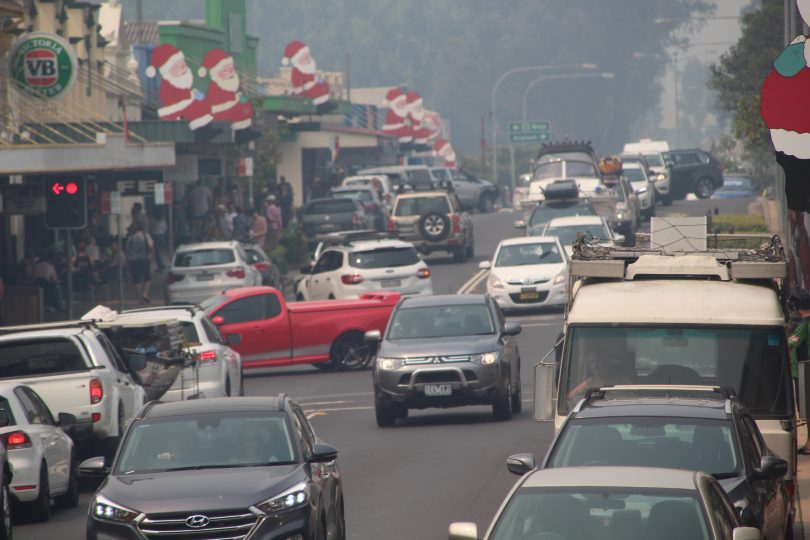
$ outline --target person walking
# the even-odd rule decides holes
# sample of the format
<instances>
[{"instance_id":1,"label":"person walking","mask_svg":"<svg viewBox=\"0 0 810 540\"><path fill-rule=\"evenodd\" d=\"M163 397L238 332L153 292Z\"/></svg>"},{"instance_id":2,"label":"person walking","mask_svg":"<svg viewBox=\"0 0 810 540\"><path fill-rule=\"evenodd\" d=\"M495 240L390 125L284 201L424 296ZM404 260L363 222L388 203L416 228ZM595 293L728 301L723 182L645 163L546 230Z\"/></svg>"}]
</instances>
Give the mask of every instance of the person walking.
<instances>
[{"instance_id":1,"label":"person walking","mask_svg":"<svg viewBox=\"0 0 810 540\"><path fill-rule=\"evenodd\" d=\"M250 242L251 240L252 221L250 217L243 212L239 206L235 206L235 210L236 214L233 219L233 239L239 242L246 243Z\"/></svg>"},{"instance_id":2,"label":"person walking","mask_svg":"<svg viewBox=\"0 0 810 540\"><path fill-rule=\"evenodd\" d=\"M165 241L168 228L167 220L164 216L161 208L156 206L149 224L149 232L154 243L154 257L158 272L162 271L165 267L161 252L165 245Z\"/></svg>"},{"instance_id":3,"label":"person walking","mask_svg":"<svg viewBox=\"0 0 810 540\"><path fill-rule=\"evenodd\" d=\"M282 220L282 228L287 229L292 219L293 215L294 194L292 186L286 179L284 175L281 175L278 187L278 200L281 212Z\"/></svg>"},{"instance_id":4,"label":"person walking","mask_svg":"<svg viewBox=\"0 0 810 540\"><path fill-rule=\"evenodd\" d=\"M144 230L148 230L148 219L146 215L143 210L143 205L139 202L135 202L131 209L131 223L127 232L128 235L132 234L135 230L135 225L140 224Z\"/></svg>"},{"instance_id":5,"label":"person walking","mask_svg":"<svg viewBox=\"0 0 810 540\"><path fill-rule=\"evenodd\" d=\"M187 195L191 222L193 239L197 241L204 241L206 222L212 209L213 195L209 189L200 178Z\"/></svg>"},{"instance_id":6,"label":"person walking","mask_svg":"<svg viewBox=\"0 0 810 540\"><path fill-rule=\"evenodd\" d=\"M255 208L250 208L250 216L252 225L251 228L250 236L255 243L264 248L268 232L268 223L266 218L259 212L257 212Z\"/></svg>"},{"instance_id":7,"label":"person walking","mask_svg":"<svg viewBox=\"0 0 810 540\"><path fill-rule=\"evenodd\" d=\"M50 311L63 310L64 304L58 284L58 276L55 268L51 261L51 256L47 252L42 254L32 268L32 285L43 289L45 307Z\"/></svg>"},{"instance_id":8,"label":"person walking","mask_svg":"<svg viewBox=\"0 0 810 540\"><path fill-rule=\"evenodd\" d=\"M229 218L227 209L225 205L219 204L216 208L216 224L220 239L225 240L229 240L233 238L233 218Z\"/></svg>"},{"instance_id":9,"label":"person walking","mask_svg":"<svg viewBox=\"0 0 810 540\"><path fill-rule=\"evenodd\" d=\"M267 222L267 245L268 251L272 251L278 244L280 239L280 233L283 226L283 222L281 210L277 205L275 195L267 195L264 209Z\"/></svg>"},{"instance_id":10,"label":"person walking","mask_svg":"<svg viewBox=\"0 0 810 540\"><path fill-rule=\"evenodd\" d=\"M145 232L142 225L137 224L133 233L127 240L125 248L125 253L131 277L139 297L139 302L148 304L151 303L149 298L150 276L150 266L153 254L154 246L151 239Z\"/></svg>"}]
</instances>

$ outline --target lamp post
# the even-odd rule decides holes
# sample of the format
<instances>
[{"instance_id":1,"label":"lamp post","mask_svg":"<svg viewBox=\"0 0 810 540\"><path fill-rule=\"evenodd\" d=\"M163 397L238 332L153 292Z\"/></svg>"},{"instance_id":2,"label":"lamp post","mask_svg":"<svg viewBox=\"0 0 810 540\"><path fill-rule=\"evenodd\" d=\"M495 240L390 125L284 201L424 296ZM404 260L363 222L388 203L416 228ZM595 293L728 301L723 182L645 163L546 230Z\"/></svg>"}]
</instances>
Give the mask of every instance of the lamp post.
<instances>
[{"instance_id":1,"label":"lamp post","mask_svg":"<svg viewBox=\"0 0 810 540\"><path fill-rule=\"evenodd\" d=\"M542 76L535 79L527 86L524 92L522 102L522 118L524 122L527 121L527 103L528 97L531 91L538 83L549 80L564 79L587 78L593 78L612 79L616 76L612 73L606 72L604 73L579 73Z\"/></svg>"},{"instance_id":2,"label":"lamp post","mask_svg":"<svg viewBox=\"0 0 810 540\"><path fill-rule=\"evenodd\" d=\"M559 69L576 68L588 70L592 70L597 68L596 64L584 63L582 64L555 64L532 66L526 66L514 68L503 73L496 82L493 88L491 99L492 130L493 166L493 175L492 177L493 183L497 184L498 177L497 170L497 133L496 96L497 90L507 77L517 73L536 71L543 71L551 69Z\"/></svg>"}]
</instances>

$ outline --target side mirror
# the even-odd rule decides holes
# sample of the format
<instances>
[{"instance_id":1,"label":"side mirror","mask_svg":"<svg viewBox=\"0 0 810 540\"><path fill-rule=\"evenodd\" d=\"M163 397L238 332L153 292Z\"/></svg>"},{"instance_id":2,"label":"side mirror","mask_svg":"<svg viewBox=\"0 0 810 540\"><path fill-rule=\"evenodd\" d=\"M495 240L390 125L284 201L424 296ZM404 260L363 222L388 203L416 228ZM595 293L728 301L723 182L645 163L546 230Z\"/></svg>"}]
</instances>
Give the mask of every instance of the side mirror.
<instances>
[{"instance_id":1,"label":"side mirror","mask_svg":"<svg viewBox=\"0 0 810 540\"><path fill-rule=\"evenodd\" d=\"M524 220L518 220L514 222L514 227L517 229L525 229L527 226L527 222Z\"/></svg>"},{"instance_id":2,"label":"side mirror","mask_svg":"<svg viewBox=\"0 0 810 540\"><path fill-rule=\"evenodd\" d=\"M535 469L535 459L533 454L526 453L522 454L517 454L508 457L506 461L508 471L514 474L521 476Z\"/></svg>"},{"instance_id":3,"label":"side mirror","mask_svg":"<svg viewBox=\"0 0 810 540\"><path fill-rule=\"evenodd\" d=\"M554 418L554 403L553 396L554 388L555 364L539 362L535 367L535 379L534 420L542 422L552 421Z\"/></svg>"},{"instance_id":4,"label":"side mirror","mask_svg":"<svg viewBox=\"0 0 810 540\"><path fill-rule=\"evenodd\" d=\"M313 266L311 265L307 265L300 267L300 273L304 275L307 275L312 273Z\"/></svg>"},{"instance_id":5,"label":"side mirror","mask_svg":"<svg viewBox=\"0 0 810 540\"><path fill-rule=\"evenodd\" d=\"M228 334L226 338L226 341L228 345L237 345L241 344L242 340L241 335L239 334Z\"/></svg>"},{"instance_id":6,"label":"side mirror","mask_svg":"<svg viewBox=\"0 0 810 540\"><path fill-rule=\"evenodd\" d=\"M477 524L470 522L455 522L450 524L448 531L449 540L478 540L478 533Z\"/></svg>"},{"instance_id":7,"label":"side mirror","mask_svg":"<svg viewBox=\"0 0 810 540\"><path fill-rule=\"evenodd\" d=\"M370 330L364 333L364 338L367 343L380 343L382 340L382 336L380 330Z\"/></svg>"},{"instance_id":8,"label":"side mirror","mask_svg":"<svg viewBox=\"0 0 810 540\"><path fill-rule=\"evenodd\" d=\"M0 410L0 428L9 426L11 424L11 420L10 416L6 410Z\"/></svg>"},{"instance_id":9,"label":"side mirror","mask_svg":"<svg viewBox=\"0 0 810 540\"><path fill-rule=\"evenodd\" d=\"M313 446L313 451L308 461L314 463L320 463L333 461L337 458L338 452L336 448L328 444L322 443L315 443Z\"/></svg>"},{"instance_id":10,"label":"side mirror","mask_svg":"<svg viewBox=\"0 0 810 540\"><path fill-rule=\"evenodd\" d=\"M487 270L491 269L491 263L492 262L484 260L486 261L481 261L478 266L479 269L483 270Z\"/></svg>"},{"instance_id":11,"label":"side mirror","mask_svg":"<svg viewBox=\"0 0 810 540\"><path fill-rule=\"evenodd\" d=\"M94 476L105 475L109 473L109 470L106 466L106 459L102 456L98 456L96 457L90 458L80 463L79 468L79 473L83 475Z\"/></svg>"},{"instance_id":12,"label":"side mirror","mask_svg":"<svg viewBox=\"0 0 810 540\"><path fill-rule=\"evenodd\" d=\"M73 414L62 412L58 413L58 423L62 430L66 432L73 428L76 422L76 418Z\"/></svg>"},{"instance_id":13,"label":"side mirror","mask_svg":"<svg viewBox=\"0 0 810 540\"><path fill-rule=\"evenodd\" d=\"M130 372L138 372L146 368L147 364L145 355L137 354L132 354L127 356L127 365Z\"/></svg>"},{"instance_id":14,"label":"side mirror","mask_svg":"<svg viewBox=\"0 0 810 540\"><path fill-rule=\"evenodd\" d=\"M756 528L752 527L738 527L733 530L732 540L762 540L762 535L760 530Z\"/></svg>"},{"instance_id":15,"label":"side mirror","mask_svg":"<svg viewBox=\"0 0 810 540\"><path fill-rule=\"evenodd\" d=\"M521 333L522 329L521 325L519 323L510 321L505 323L503 333L510 336L515 336Z\"/></svg>"},{"instance_id":16,"label":"side mirror","mask_svg":"<svg viewBox=\"0 0 810 540\"><path fill-rule=\"evenodd\" d=\"M778 479L784 477L788 471L788 465L786 461L774 455L764 455L761 459L760 467L754 471L758 478L765 479Z\"/></svg>"},{"instance_id":17,"label":"side mirror","mask_svg":"<svg viewBox=\"0 0 810 540\"><path fill-rule=\"evenodd\" d=\"M226 323L224 317L220 316L216 316L212 318L212 321L215 325L220 326Z\"/></svg>"}]
</instances>

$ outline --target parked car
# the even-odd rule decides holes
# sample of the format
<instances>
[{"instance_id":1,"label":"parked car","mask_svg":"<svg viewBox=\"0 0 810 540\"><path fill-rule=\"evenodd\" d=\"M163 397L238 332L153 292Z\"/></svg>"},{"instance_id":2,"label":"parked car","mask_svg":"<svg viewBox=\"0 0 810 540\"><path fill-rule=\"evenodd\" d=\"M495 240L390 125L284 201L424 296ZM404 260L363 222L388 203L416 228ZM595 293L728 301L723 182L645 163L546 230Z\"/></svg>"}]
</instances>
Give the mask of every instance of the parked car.
<instances>
[{"instance_id":1,"label":"parked car","mask_svg":"<svg viewBox=\"0 0 810 540\"><path fill-rule=\"evenodd\" d=\"M225 343L216 326L201 307L194 305L183 306L159 306L125 311L116 318L116 322L157 321L175 319L181 323L189 351L194 355L194 365L186 367L161 400L166 401L244 395L244 388L242 376L242 363L240 355Z\"/></svg>"},{"instance_id":2,"label":"parked car","mask_svg":"<svg viewBox=\"0 0 810 540\"><path fill-rule=\"evenodd\" d=\"M404 296L413 295L429 295L433 293L430 269L417 252L413 244L399 240L382 238L363 240L347 240L344 244L331 246L323 250L314 266L307 266L301 269L305 277L298 285L296 300L316 300L356 298L365 293L377 291L396 291Z\"/></svg>"},{"instance_id":3,"label":"parked car","mask_svg":"<svg viewBox=\"0 0 810 540\"><path fill-rule=\"evenodd\" d=\"M362 203L355 199L331 198L322 198L309 201L301 210L301 222L304 233L310 237L320 234L350 230L373 228L373 218L366 210Z\"/></svg>"},{"instance_id":4,"label":"parked car","mask_svg":"<svg viewBox=\"0 0 810 540\"><path fill-rule=\"evenodd\" d=\"M663 154L670 172L671 182L671 189L674 198L681 199L691 192L701 199L709 199L714 191L722 186L724 181L722 164L710 153L697 149L671 150Z\"/></svg>"},{"instance_id":5,"label":"parked car","mask_svg":"<svg viewBox=\"0 0 810 540\"><path fill-rule=\"evenodd\" d=\"M413 190L430 190L438 187L438 178L434 177L429 168L425 165L393 165L391 166L384 166L362 169L357 174L362 176L375 175L383 175L389 178L395 191L401 187Z\"/></svg>"},{"instance_id":6,"label":"parked car","mask_svg":"<svg viewBox=\"0 0 810 540\"><path fill-rule=\"evenodd\" d=\"M726 175L724 181L723 185L712 194L711 199L752 198L756 196L754 189L753 181L750 177L741 175Z\"/></svg>"},{"instance_id":7,"label":"parked car","mask_svg":"<svg viewBox=\"0 0 810 540\"><path fill-rule=\"evenodd\" d=\"M646 163L647 168L651 171L648 175L654 183L657 194L657 199L660 200L663 206L671 206L673 198L671 192L671 180L669 168L667 166L663 153L670 150L669 145L666 141L656 141L649 139L643 139L637 142L625 144L623 150L621 157L623 159L632 159L632 157L640 155Z\"/></svg>"},{"instance_id":8,"label":"parked car","mask_svg":"<svg viewBox=\"0 0 810 540\"><path fill-rule=\"evenodd\" d=\"M766 538L786 538L792 536L793 520L792 504L786 490L784 478L788 468L787 462L769 451L751 414L732 394L713 387L670 387L665 390L652 390L642 387L618 387L592 392L572 410L548 450L541 468L575 467L591 465L661 467L704 471L714 476L725 490L745 525L760 528Z\"/></svg>"},{"instance_id":9,"label":"parked car","mask_svg":"<svg viewBox=\"0 0 810 540\"><path fill-rule=\"evenodd\" d=\"M716 479L706 473L673 469L626 467L588 467L533 470L524 463L521 456L513 456L508 461L510 471L527 473L519 480L506 497L485 534L480 535L475 523L452 523L449 528L449 540L580 539L601 539L606 538L627 539L646 538L660 540L698 539L703 540L761 540L759 529L745 527Z\"/></svg>"},{"instance_id":10,"label":"parked car","mask_svg":"<svg viewBox=\"0 0 810 540\"><path fill-rule=\"evenodd\" d=\"M253 266L261 274L261 285L274 287L279 289L283 288L281 273L278 268L262 247L254 243L252 244L241 244L247 256L247 262Z\"/></svg>"},{"instance_id":11,"label":"parked car","mask_svg":"<svg viewBox=\"0 0 810 540\"><path fill-rule=\"evenodd\" d=\"M115 450L126 425L145 401L145 391L134 374L144 366L124 361L106 335L91 321L68 321L66 322L0 328L0 380L9 381L34 388L51 410L73 414L76 420L71 435L78 448L90 447L111 453Z\"/></svg>"},{"instance_id":12,"label":"parked car","mask_svg":"<svg viewBox=\"0 0 810 540\"><path fill-rule=\"evenodd\" d=\"M341 185L345 187L374 186L376 182L379 182L385 205L389 213L395 196L395 189L390 178L382 174L377 175L349 176L343 179Z\"/></svg>"},{"instance_id":13,"label":"parked car","mask_svg":"<svg viewBox=\"0 0 810 540\"><path fill-rule=\"evenodd\" d=\"M367 348L363 338L365 332L373 329L384 330L393 309L400 297L399 293L378 292L361 295L360 299L287 303L279 291L268 286L227 290L206 300L201 306L217 326L224 340L240 354L245 369L304 364L312 364L321 369L357 367L355 362L364 361Z\"/></svg>"},{"instance_id":14,"label":"parked car","mask_svg":"<svg viewBox=\"0 0 810 540\"><path fill-rule=\"evenodd\" d=\"M178 247L173 257L167 277L167 303L198 303L226 288L255 286L261 284L262 278L260 271L255 268L241 244L235 241L185 244Z\"/></svg>"},{"instance_id":15,"label":"parked car","mask_svg":"<svg viewBox=\"0 0 810 540\"><path fill-rule=\"evenodd\" d=\"M0 382L0 438L6 450L6 456L14 475L9 487L15 507L26 512L34 521L44 522L50 518L52 500L61 508L75 508L79 503L78 463L73 441L64 431L72 429L76 419L71 413L60 413L56 418L39 395L30 387L14 381Z\"/></svg>"},{"instance_id":16,"label":"parked car","mask_svg":"<svg viewBox=\"0 0 810 540\"><path fill-rule=\"evenodd\" d=\"M629 183L637 197L641 215L643 217L650 218L654 216L656 212L656 191L654 186L647 174L647 170L642 161L623 161L623 166L622 173Z\"/></svg>"},{"instance_id":17,"label":"parked car","mask_svg":"<svg viewBox=\"0 0 810 540\"><path fill-rule=\"evenodd\" d=\"M452 254L457 261L461 262L474 255L474 235L472 218L463 209L455 193L443 191L427 191L425 192L403 193L396 198L393 211L388 224L388 232L400 239L410 242L422 253L429 254L435 251L445 251Z\"/></svg>"},{"instance_id":18,"label":"parked car","mask_svg":"<svg viewBox=\"0 0 810 540\"><path fill-rule=\"evenodd\" d=\"M330 197L339 199L344 198L359 200L368 214L370 214L374 229L381 231L386 229L389 212L376 190L370 186L351 186L347 187L331 188Z\"/></svg>"},{"instance_id":19,"label":"parked car","mask_svg":"<svg viewBox=\"0 0 810 540\"><path fill-rule=\"evenodd\" d=\"M566 289L568 277L568 256L558 237L520 237L501 241L497 247L492 261L482 261L478 268L490 271L486 284L486 291L498 304L503 311L551 306L564 306L566 302Z\"/></svg>"},{"instance_id":20,"label":"parked car","mask_svg":"<svg viewBox=\"0 0 810 540\"><path fill-rule=\"evenodd\" d=\"M499 196L498 188L490 182L481 180L467 172L456 168L446 169L451 176L453 188L463 207L471 211L478 211L482 213L491 213L494 209L494 204Z\"/></svg>"},{"instance_id":21,"label":"parked car","mask_svg":"<svg viewBox=\"0 0 810 540\"><path fill-rule=\"evenodd\" d=\"M506 322L496 303L487 295L439 295L430 297L405 297L395 309L384 335L378 330L365 333L367 341L380 345L372 371L376 420L379 427L393 426L396 420L407 418L408 409L441 408L478 404L491 405L495 419L507 420L522 409L520 367L520 357L515 336L521 331L519 323Z\"/></svg>"},{"instance_id":22,"label":"parked car","mask_svg":"<svg viewBox=\"0 0 810 540\"><path fill-rule=\"evenodd\" d=\"M589 235L601 245L609 246L621 244L624 240L624 236L615 234L606 223L605 219L598 216L574 216L558 218L551 220L540 234L541 237L558 237L569 258L573 252L572 244L576 240L578 235Z\"/></svg>"},{"instance_id":23,"label":"parked car","mask_svg":"<svg viewBox=\"0 0 810 540\"><path fill-rule=\"evenodd\" d=\"M88 540L129 540L135 538L233 539L258 538L342 539L346 536L342 479L336 460L337 450L319 439L300 407L282 394L277 397L223 398L166 403L152 402L146 405L129 428L109 471L91 500L86 527ZM82 463L82 471L100 473L106 471L103 458L92 458Z\"/></svg>"}]
</instances>

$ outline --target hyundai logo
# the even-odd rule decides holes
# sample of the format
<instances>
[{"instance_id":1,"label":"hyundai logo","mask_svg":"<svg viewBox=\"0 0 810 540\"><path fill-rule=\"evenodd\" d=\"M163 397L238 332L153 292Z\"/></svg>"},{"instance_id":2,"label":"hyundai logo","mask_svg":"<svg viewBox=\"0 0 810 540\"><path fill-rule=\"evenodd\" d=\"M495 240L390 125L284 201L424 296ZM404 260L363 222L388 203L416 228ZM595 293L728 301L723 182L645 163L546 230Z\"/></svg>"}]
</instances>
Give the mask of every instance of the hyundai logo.
<instances>
[{"instance_id":1,"label":"hyundai logo","mask_svg":"<svg viewBox=\"0 0 810 540\"><path fill-rule=\"evenodd\" d=\"M206 527L210 523L210 519L204 515L192 515L185 520L185 522L188 527L197 529Z\"/></svg>"}]
</instances>

